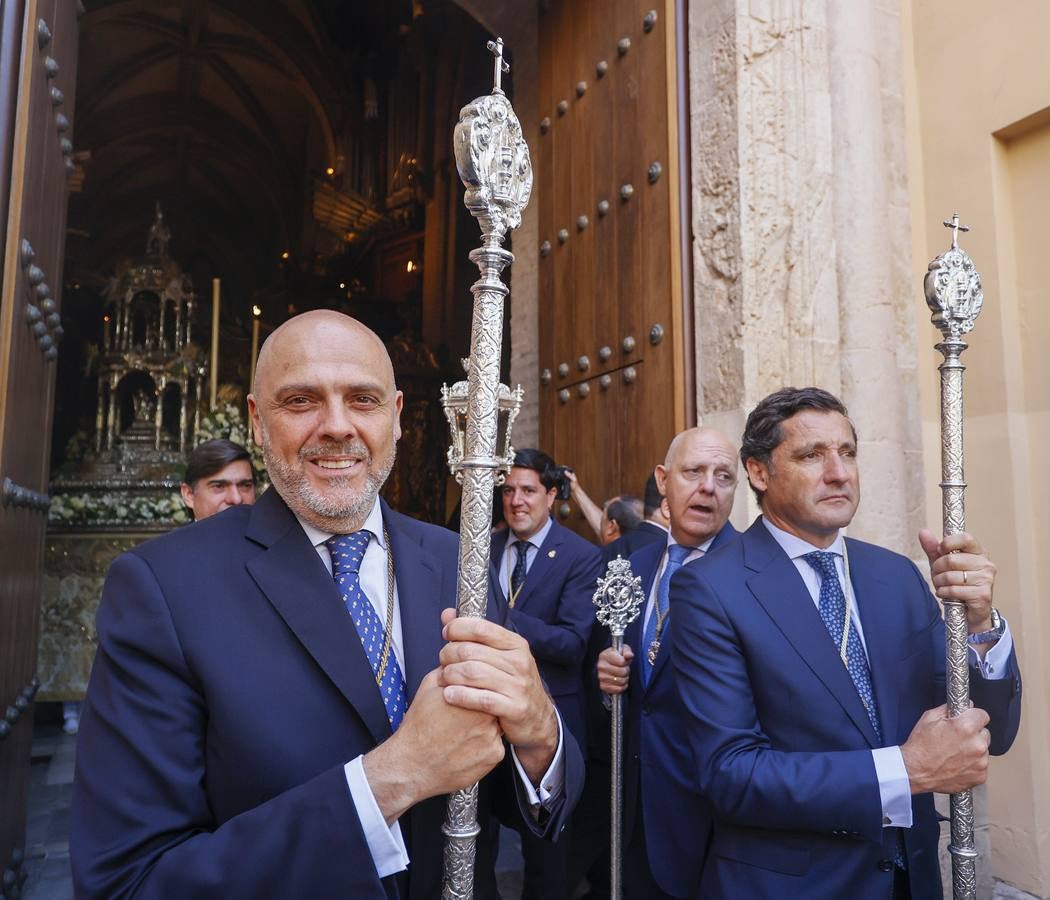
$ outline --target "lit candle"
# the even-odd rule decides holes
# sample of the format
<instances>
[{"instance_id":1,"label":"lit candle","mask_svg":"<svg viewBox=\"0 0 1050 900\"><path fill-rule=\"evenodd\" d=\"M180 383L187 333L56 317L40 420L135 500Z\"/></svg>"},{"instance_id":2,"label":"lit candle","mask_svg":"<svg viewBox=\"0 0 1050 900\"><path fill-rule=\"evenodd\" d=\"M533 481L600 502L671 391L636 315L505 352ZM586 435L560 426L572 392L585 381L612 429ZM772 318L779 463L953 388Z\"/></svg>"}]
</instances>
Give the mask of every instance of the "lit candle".
<instances>
[{"instance_id":1,"label":"lit candle","mask_svg":"<svg viewBox=\"0 0 1050 900\"><path fill-rule=\"evenodd\" d=\"M220 300L220 278L212 278L212 321L211 344L210 393L210 409L214 410L216 403L218 376Z\"/></svg>"},{"instance_id":2,"label":"lit candle","mask_svg":"<svg viewBox=\"0 0 1050 900\"><path fill-rule=\"evenodd\" d=\"M253 391L254 385L254 379L259 346L260 319L262 311L258 305L252 305L252 334L251 355L249 385L248 388L249 392Z\"/></svg>"}]
</instances>

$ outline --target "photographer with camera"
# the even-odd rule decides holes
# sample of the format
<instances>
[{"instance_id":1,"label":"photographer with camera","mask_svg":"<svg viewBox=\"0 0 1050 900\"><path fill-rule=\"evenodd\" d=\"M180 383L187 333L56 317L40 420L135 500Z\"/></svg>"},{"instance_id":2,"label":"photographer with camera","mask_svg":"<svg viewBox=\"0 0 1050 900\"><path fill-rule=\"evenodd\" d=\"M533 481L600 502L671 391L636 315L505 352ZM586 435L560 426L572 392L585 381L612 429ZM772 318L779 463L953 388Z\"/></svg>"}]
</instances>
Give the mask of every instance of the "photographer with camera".
<instances>
[{"instance_id":1,"label":"photographer with camera","mask_svg":"<svg viewBox=\"0 0 1050 900\"><path fill-rule=\"evenodd\" d=\"M519 449L503 486L502 502L508 529L492 537L490 575L491 589L508 607L507 624L527 640L542 676L566 726L582 745L585 736L582 665L594 618L592 597L601 568L599 549L552 519L551 510L556 499L568 497L571 490L566 468L557 466L547 454L535 449ZM562 900L567 895L566 856L568 841L565 833L555 846L522 833L522 850L526 865L522 900Z\"/></svg>"}]
</instances>

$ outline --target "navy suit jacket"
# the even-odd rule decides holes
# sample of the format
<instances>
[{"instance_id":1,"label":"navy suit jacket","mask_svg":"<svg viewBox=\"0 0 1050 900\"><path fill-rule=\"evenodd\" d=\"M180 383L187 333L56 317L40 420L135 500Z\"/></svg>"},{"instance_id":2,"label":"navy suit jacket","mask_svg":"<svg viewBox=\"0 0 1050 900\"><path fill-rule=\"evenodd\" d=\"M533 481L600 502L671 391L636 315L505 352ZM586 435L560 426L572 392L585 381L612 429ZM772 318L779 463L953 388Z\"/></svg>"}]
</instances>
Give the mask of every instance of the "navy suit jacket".
<instances>
[{"instance_id":1,"label":"navy suit jacket","mask_svg":"<svg viewBox=\"0 0 1050 900\"><path fill-rule=\"evenodd\" d=\"M674 630L672 660L688 715L687 736L698 765L700 787L714 809L713 837L700 888L703 898L781 898L884 900L891 895L895 835L903 834L913 899L941 898L937 846L939 827L931 794L912 796L913 826L905 830L883 829L881 800L871 750L880 746L861 701L797 569L759 519L741 537L696 565L685 566L672 578L670 596ZM920 572L909 559L868 543L847 539L849 562L886 747L904 743L922 713L945 702L944 626L940 610ZM1020 676L1013 655L1007 678L990 682L971 670L971 698L991 715L992 753L1005 753L1017 732L1020 712Z\"/></svg>"},{"instance_id":2,"label":"navy suit jacket","mask_svg":"<svg viewBox=\"0 0 1050 900\"><path fill-rule=\"evenodd\" d=\"M666 545L668 531L648 521L644 521L635 528L599 549L604 563L612 560L619 556L629 558L637 551L652 543L658 543L662 546Z\"/></svg>"},{"instance_id":3,"label":"navy suit jacket","mask_svg":"<svg viewBox=\"0 0 1050 900\"><path fill-rule=\"evenodd\" d=\"M625 630L624 641L635 653L625 699L624 846L629 844L639 813L643 818L650 869L661 890L675 897L693 897L697 890L710 830L710 810L699 792L696 766L687 742L681 739L687 716L677 689L674 668L669 661L674 615L668 617L662 638L665 648L657 657L648 685L643 688L641 674L641 655L648 649L643 646L645 603L636 618ZM666 547L666 532L662 543L651 543L629 557L634 574L640 577L647 602ZM728 521L712 542L709 553L733 540L738 534ZM690 564L702 565L704 556Z\"/></svg>"},{"instance_id":4,"label":"navy suit jacket","mask_svg":"<svg viewBox=\"0 0 1050 900\"><path fill-rule=\"evenodd\" d=\"M550 530L535 556L514 607L507 610L507 624L528 640L540 672L568 728L582 745L585 739L583 688L583 662L595 615L593 595L601 569L600 553L596 547L553 520ZM510 534L508 529L492 538L490 572L490 596L496 598L502 607L508 603L500 586L498 568Z\"/></svg>"},{"instance_id":5,"label":"navy suit jacket","mask_svg":"<svg viewBox=\"0 0 1050 900\"><path fill-rule=\"evenodd\" d=\"M343 764L388 738L391 729L367 657L331 577L297 521L275 490L268 490L254 507L240 506L137 547L114 561L107 578L98 615L99 646L81 720L71 826L71 857L77 896L107 898L370 898L434 898L440 893L445 798L421 802L400 819L410 858L408 874L379 880L345 779ZM390 536L402 619L406 685L410 701L425 674L436 666L442 643L439 612L455 602L458 539L451 532L401 516L382 504L383 517ZM557 835L580 789L582 763L578 748L566 738L566 797L545 823L545 832ZM520 823L508 759L482 785L481 813L493 802ZM479 840L477 886L480 896L495 897L492 848L484 845L485 828Z\"/></svg>"}]
</instances>

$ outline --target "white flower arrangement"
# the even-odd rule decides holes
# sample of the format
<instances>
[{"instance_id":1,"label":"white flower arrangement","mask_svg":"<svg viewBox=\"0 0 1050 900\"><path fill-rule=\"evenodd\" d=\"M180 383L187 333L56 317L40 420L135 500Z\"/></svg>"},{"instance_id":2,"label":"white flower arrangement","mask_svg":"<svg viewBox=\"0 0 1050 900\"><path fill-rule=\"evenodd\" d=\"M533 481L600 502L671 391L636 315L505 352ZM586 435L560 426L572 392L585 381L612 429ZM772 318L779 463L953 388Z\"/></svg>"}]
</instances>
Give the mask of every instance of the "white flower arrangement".
<instances>
[{"instance_id":1,"label":"white flower arrangement","mask_svg":"<svg viewBox=\"0 0 1050 900\"><path fill-rule=\"evenodd\" d=\"M245 447L250 452L253 466L262 485L268 483L265 466L260 449L254 442L250 428L238 405L227 401L220 401L212 411L202 417L197 435L198 444L213 439L226 439Z\"/></svg>"},{"instance_id":2,"label":"white flower arrangement","mask_svg":"<svg viewBox=\"0 0 1050 900\"><path fill-rule=\"evenodd\" d=\"M86 492L79 494L56 494L52 498L48 513L49 524L62 526L91 525L183 524L190 521L190 516L178 492L159 496L135 496L120 492L93 493Z\"/></svg>"}]
</instances>

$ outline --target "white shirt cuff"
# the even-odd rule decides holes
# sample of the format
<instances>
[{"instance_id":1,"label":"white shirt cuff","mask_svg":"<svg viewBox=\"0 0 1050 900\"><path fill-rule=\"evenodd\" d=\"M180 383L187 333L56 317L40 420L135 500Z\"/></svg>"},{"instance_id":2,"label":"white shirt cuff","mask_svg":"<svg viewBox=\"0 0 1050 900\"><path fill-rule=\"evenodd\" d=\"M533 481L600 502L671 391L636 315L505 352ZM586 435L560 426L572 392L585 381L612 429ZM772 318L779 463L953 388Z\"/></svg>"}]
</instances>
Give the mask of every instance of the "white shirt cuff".
<instances>
[{"instance_id":1,"label":"white shirt cuff","mask_svg":"<svg viewBox=\"0 0 1050 900\"><path fill-rule=\"evenodd\" d=\"M910 782L899 745L871 750L878 781L883 815L882 823L884 827L896 827L909 828L913 825Z\"/></svg>"},{"instance_id":2,"label":"white shirt cuff","mask_svg":"<svg viewBox=\"0 0 1050 900\"><path fill-rule=\"evenodd\" d=\"M970 664L976 667L985 680L998 680L1006 677L1008 670L1008 661L1012 648L1012 637L1008 623L1004 620L1004 633L995 644L989 647L982 659L973 647L968 647L968 653Z\"/></svg>"},{"instance_id":3,"label":"white shirt cuff","mask_svg":"<svg viewBox=\"0 0 1050 900\"><path fill-rule=\"evenodd\" d=\"M363 757L359 756L344 765L344 772L358 817L379 878L383 878L407 869L409 861L407 850L397 821L388 826L377 804L363 769Z\"/></svg>"},{"instance_id":4,"label":"white shirt cuff","mask_svg":"<svg viewBox=\"0 0 1050 900\"><path fill-rule=\"evenodd\" d=\"M511 745L511 754L516 771L525 789L530 809L534 816L538 814L541 806L547 804L550 799L560 796L564 782L563 726L560 714L555 705L555 710L559 732L557 749L550 765L541 779L538 790L532 783L518 759L515 748Z\"/></svg>"}]
</instances>

